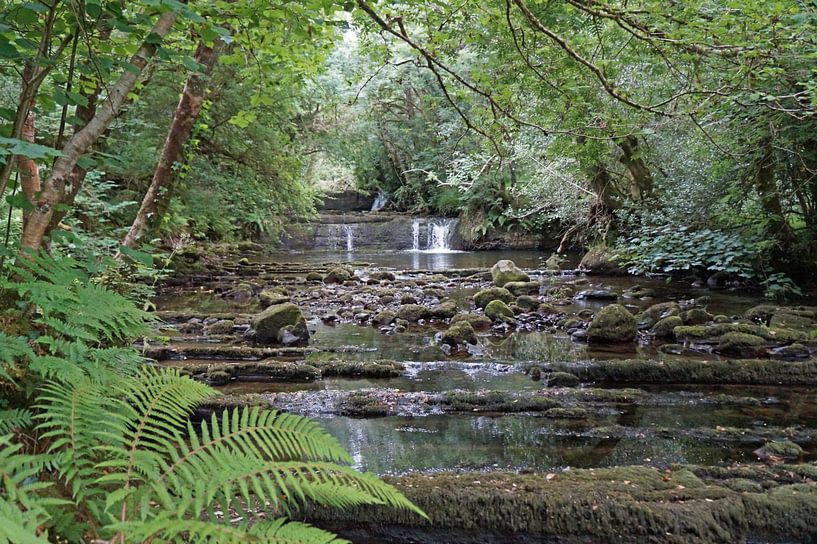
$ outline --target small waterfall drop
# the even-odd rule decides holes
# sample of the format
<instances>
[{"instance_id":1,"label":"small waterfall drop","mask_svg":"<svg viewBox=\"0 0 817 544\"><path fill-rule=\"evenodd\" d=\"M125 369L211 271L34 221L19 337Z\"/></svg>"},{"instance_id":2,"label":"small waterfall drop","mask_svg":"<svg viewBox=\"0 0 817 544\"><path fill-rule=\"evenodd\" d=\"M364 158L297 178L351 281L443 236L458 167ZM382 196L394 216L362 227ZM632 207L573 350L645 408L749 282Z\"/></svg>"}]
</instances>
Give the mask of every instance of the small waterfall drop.
<instances>
[{"instance_id":1,"label":"small waterfall drop","mask_svg":"<svg viewBox=\"0 0 817 544\"><path fill-rule=\"evenodd\" d=\"M346 224L348 225L344 225L344 229L346 234L346 250L349 252L353 251L354 247L354 237L353 226Z\"/></svg>"},{"instance_id":2,"label":"small waterfall drop","mask_svg":"<svg viewBox=\"0 0 817 544\"><path fill-rule=\"evenodd\" d=\"M387 201L386 195L381 190L377 195L375 199L372 204L371 209L372 212L380 210L384 208Z\"/></svg>"},{"instance_id":3,"label":"small waterfall drop","mask_svg":"<svg viewBox=\"0 0 817 544\"><path fill-rule=\"evenodd\" d=\"M428 232L428 239L427 252L436 253L440 253L451 252L450 241L454 226L457 220L455 219L442 219L435 220L429 225Z\"/></svg>"},{"instance_id":4,"label":"small waterfall drop","mask_svg":"<svg viewBox=\"0 0 817 544\"><path fill-rule=\"evenodd\" d=\"M412 223L412 251L420 251L419 243L420 233L420 219L414 219Z\"/></svg>"}]
</instances>

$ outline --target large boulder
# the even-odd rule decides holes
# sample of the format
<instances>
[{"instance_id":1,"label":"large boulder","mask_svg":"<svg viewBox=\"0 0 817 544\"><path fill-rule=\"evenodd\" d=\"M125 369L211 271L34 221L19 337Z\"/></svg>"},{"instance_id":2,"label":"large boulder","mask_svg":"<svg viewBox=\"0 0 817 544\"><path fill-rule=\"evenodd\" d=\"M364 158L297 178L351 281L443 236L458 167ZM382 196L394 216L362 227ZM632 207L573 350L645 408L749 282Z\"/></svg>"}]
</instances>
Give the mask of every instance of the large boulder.
<instances>
[{"instance_id":1,"label":"large boulder","mask_svg":"<svg viewBox=\"0 0 817 544\"><path fill-rule=\"evenodd\" d=\"M477 339L474 329L468 321L459 321L452 324L442 335L441 342L453 346L468 344L477 344Z\"/></svg>"},{"instance_id":2,"label":"large boulder","mask_svg":"<svg viewBox=\"0 0 817 544\"><path fill-rule=\"evenodd\" d=\"M262 291L259 295L260 304L262 308L284 303L289 302L289 298L286 294L274 289L267 289Z\"/></svg>"},{"instance_id":3,"label":"large boulder","mask_svg":"<svg viewBox=\"0 0 817 544\"><path fill-rule=\"evenodd\" d=\"M635 338L637 331L637 325L635 317L623 306L618 304L611 304L600 310L595 317L588 328L587 333L587 337L590 342L604 343L611 342L630 342Z\"/></svg>"},{"instance_id":4,"label":"large boulder","mask_svg":"<svg viewBox=\"0 0 817 544\"><path fill-rule=\"evenodd\" d=\"M494 287L481 290L473 296L476 307L481 308L485 308L492 300L499 300L507 304L513 301L514 297L510 291L501 287Z\"/></svg>"},{"instance_id":5,"label":"large boulder","mask_svg":"<svg viewBox=\"0 0 817 544\"><path fill-rule=\"evenodd\" d=\"M591 274L610 275L627 275L626 269L617 263L620 257L616 252L609 248L604 246L597 246L589 249L580 262L579 269Z\"/></svg>"},{"instance_id":6,"label":"large boulder","mask_svg":"<svg viewBox=\"0 0 817 544\"><path fill-rule=\"evenodd\" d=\"M347 281L351 280L353 276L351 272L345 268L339 267L331 268L324 277L322 281L326 284L342 284Z\"/></svg>"},{"instance_id":7,"label":"large boulder","mask_svg":"<svg viewBox=\"0 0 817 544\"><path fill-rule=\"evenodd\" d=\"M513 318L514 314L510 307L502 301L498 300L492 300L485 308L485 316L494 321L503 321L509 318Z\"/></svg>"},{"instance_id":8,"label":"large boulder","mask_svg":"<svg viewBox=\"0 0 817 544\"><path fill-rule=\"evenodd\" d=\"M492 280L497 287L503 287L510 282L530 282L530 277L510 260L504 259L497 262L491 269Z\"/></svg>"},{"instance_id":9,"label":"large boulder","mask_svg":"<svg viewBox=\"0 0 817 544\"><path fill-rule=\"evenodd\" d=\"M275 343L284 343L291 344L308 342L309 334L304 316L299 307L291 303L284 303L270 306L252 319L251 324L256 333L255 338L257 342L266 344Z\"/></svg>"},{"instance_id":10,"label":"large boulder","mask_svg":"<svg viewBox=\"0 0 817 544\"><path fill-rule=\"evenodd\" d=\"M417 322L422 319L428 319L430 316L430 309L424 306L416 304L404 304L399 307L397 314L397 318L410 322Z\"/></svg>"}]
</instances>

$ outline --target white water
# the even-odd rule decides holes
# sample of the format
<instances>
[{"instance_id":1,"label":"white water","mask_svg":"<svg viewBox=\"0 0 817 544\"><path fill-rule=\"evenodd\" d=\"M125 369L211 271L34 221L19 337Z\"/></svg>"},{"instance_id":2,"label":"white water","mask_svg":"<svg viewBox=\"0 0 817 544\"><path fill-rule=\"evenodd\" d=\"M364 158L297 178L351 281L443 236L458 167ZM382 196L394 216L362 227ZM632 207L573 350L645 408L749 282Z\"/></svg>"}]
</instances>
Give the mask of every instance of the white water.
<instances>
[{"instance_id":1,"label":"white water","mask_svg":"<svg viewBox=\"0 0 817 544\"><path fill-rule=\"evenodd\" d=\"M378 211L384 208L387 201L386 195L381 190L377 195L371 207L371 211Z\"/></svg>"},{"instance_id":2,"label":"white water","mask_svg":"<svg viewBox=\"0 0 817 544\"><path fill-rule=\"evenodd\" d=\"M354 248L354 236L353 229L351 225L343 225L346 232L346 247L347 251L351 252Z\"/></svg>"},{"instance_id":3,"label":"white water","mask_svg":"<svg viewBox=\"0 0 817 544\"><path fill-rule=\"evenodd\" d=\"M457 219L431 219L426 222L427 236L425 249L420 247L420 231L424 220L419 219L415 219L412 223L412 252L433 253L449 253L458 252L450 248L450 243L455 227L457 223Z\"/></svg>"},{"instance_id":4,"label":"white water","mask_svg":"<svg viewBox=\"0 0 817 544\"><path fill-rule=\"evenodd\" d=\"M414 219L412 223L412 251L420 251L419 245L420 225L420 219Z\"/></svg>"}]
</instances>

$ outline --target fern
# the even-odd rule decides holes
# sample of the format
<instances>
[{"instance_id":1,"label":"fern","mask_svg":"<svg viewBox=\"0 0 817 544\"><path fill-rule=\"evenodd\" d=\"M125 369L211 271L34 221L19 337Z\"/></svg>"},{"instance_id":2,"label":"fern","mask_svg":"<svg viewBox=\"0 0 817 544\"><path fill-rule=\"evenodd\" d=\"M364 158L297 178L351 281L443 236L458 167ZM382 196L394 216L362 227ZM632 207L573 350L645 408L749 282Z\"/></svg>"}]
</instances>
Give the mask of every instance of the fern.
<instances>
[{"instance_id":1,"label":"fern","mask_svg":"<svg viewBox=\"0 0 817 544\"><path fill-rule=\"evenodd\" d=\"M74 383L52 382L44 388L39 399L38 429L51 444L49 452L57 461L59 477L72 499L93 514L93 519L76 519L86 527L97 527L95 536L106 538L124 537L126 541L199 542L283 542L323 543L338 542L332 534L304 525L287 522L285 517L308 503L343 509L364 504L382 504L422 513L396 490L372 475L359 473L347 466L351 460L340 444L314 422L303 417L256 408L236 409L197 425L188 420L192 410L215 391L182 375L176 370L145 366L132 376L120 376L105 384L86 377ZM247 522L254 519L252 525L229 525L231 511Z\"/></svg>"}]
</instances>

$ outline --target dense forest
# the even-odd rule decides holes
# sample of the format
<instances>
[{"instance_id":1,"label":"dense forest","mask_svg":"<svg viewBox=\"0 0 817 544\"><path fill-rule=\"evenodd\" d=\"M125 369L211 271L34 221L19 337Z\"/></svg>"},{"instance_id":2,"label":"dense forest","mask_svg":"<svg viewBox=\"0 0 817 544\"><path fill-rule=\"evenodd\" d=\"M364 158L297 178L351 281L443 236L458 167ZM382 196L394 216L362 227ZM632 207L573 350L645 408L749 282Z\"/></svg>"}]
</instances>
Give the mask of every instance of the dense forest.
<instances>
[{"instance_id":1,"label":"dense forest","mask_svg":"<svg viewBox=\"0 0 817 544\"><path fill-rule=\"evenodd\" d=\"M741 412L683 439L736 441L712 430L741 426L750 407L787 394L761 387L817 384L817 308L808 305L817 284L817 3L810 0L490 0L486 1L2 0L0 18L0 542L336 542L335 532L359 542L390 542L349 530L357 523L480 531L479 522L451 520L483 503L495 506L486 519L500 531L625 541L734 542L760 534L812 537L817 498L768 497L768 472L727 473L726 463L746 460L737 445L727 459L666 453L667 463L689 463L683 479L653 474L652 460L598 461L599 445L587 459L513 458L505 464L445 460L426 467L438 480L396 455L387 469L355 450L355 418L459 413L544 414L553 420L595 421L630 403L651 407L679 401L675 390L633 389L641 384L699 384L706 407L726 405ZM761 437L760 460L799 461L772 478L803 490L814 475L817 438L807 409L801 419L774 421ZM406 378L412 365L469 358L517 370L524 380L507 386L496 376L465 388L460 377L427 392ZM585 495L573 503L549 502L520 521L510 514L524 498L480 490L479 470L508 470L492 487L538 490L571 464L583 468L615 467L602 483L582 472L560 473L554 483ZM331 400L306 401L287 388L235 392L218 387L262 376L272 384L327 381ZM668 429L608 422L580 431L580 439L672 435ZM625 520L629 501L650 502L647 529ZM370 383L332 386L330 380L396 378L388 396ZM464 428L445 427L454 441L434 451L469 449ZM719 501L728 512L693 528L706 503ZM675 516L655 504L686 499L696 504ZM522 443L529 438L533 417L512 420ZM563 527L553 511L583 515L585 521ZM449 534L425 532L411 542L451 541ZM564 388L560 393L530 393L529 382ZM756 387L739 393L705 389L720 384ZM592 345L624 345L623 352L594 353ZM596 489L609 490L596 522ZM414 348L382 343L403 333ZM616 480L641 487L622 496ZM331 199L365 202L332 209ZM621 389L589 388L594 383L627 384Z\"/></svg>"}]
</instances>

